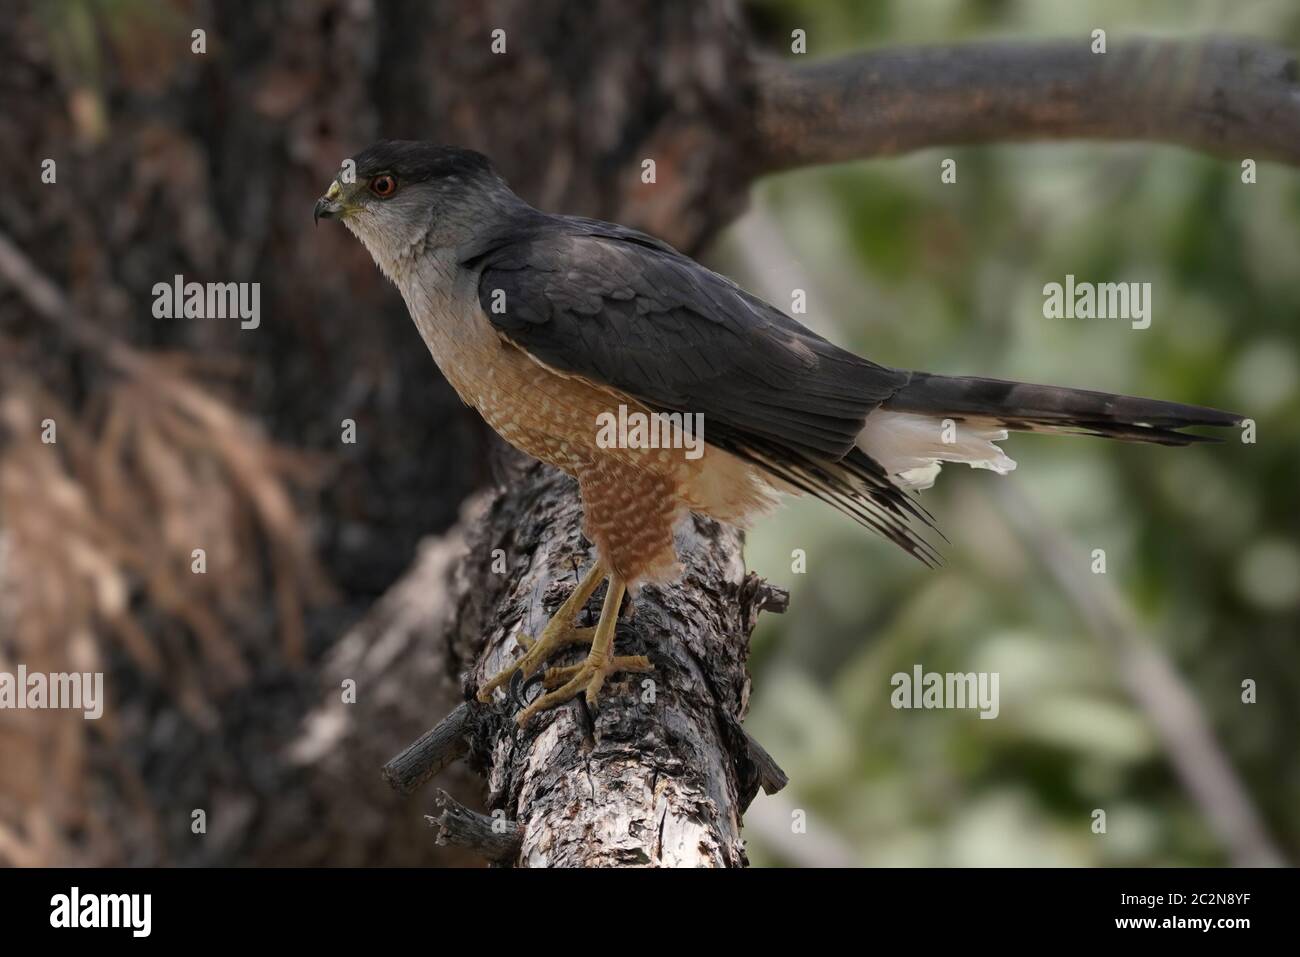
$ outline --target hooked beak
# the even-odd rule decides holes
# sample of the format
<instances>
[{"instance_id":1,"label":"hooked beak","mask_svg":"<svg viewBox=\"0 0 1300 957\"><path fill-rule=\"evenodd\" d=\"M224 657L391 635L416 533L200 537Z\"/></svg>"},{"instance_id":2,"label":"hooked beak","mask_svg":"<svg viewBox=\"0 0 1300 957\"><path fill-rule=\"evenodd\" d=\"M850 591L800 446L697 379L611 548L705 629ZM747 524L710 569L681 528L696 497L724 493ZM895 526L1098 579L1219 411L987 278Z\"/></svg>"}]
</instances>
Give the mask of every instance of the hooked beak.
<instances>
[{"instance_id":1,"label":"hooked beak","mask_svg":"<svg viewBox=\"0 0 1300 957\"><path fill-rule=\"evenodd\" d=\"M314 208L314 222L318 223L320 219L337 219L341 217L344 211L344 205L337 200L343 190L336 179L331 185L324 196L320 197L316 202Z\"/></svg>"}]
</instances>

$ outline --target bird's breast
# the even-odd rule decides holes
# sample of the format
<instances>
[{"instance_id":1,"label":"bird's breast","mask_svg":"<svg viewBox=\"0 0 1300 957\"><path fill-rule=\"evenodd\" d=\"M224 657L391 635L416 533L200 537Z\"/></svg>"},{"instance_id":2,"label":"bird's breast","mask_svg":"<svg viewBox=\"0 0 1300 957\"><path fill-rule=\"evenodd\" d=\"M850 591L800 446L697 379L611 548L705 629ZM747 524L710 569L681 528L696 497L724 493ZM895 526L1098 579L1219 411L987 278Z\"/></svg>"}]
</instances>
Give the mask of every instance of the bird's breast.
<instances>
[{"instance_id":1,"label":"bird's breast","mask_svg":"<svg viewBox=\"0 0 1300 957\"><path fill-rule=\"evenodd\" d=\"M648 415L650 411L633 397L550 368L500 336L480 306L474 274L451 266L426 272L421 282L401 284L411 315L434 360L463 401L474 407L498 434L525 453L579 477L596 470L635 477L658 476L670 497L690 508L734 524L746 524L749 518L770 510L776 503L775 492L756 470L723 450L708 446L700 459L688 458L677 448L636 448L601 441L603 424L621 412Z\"/></svg>"}]
</instances>

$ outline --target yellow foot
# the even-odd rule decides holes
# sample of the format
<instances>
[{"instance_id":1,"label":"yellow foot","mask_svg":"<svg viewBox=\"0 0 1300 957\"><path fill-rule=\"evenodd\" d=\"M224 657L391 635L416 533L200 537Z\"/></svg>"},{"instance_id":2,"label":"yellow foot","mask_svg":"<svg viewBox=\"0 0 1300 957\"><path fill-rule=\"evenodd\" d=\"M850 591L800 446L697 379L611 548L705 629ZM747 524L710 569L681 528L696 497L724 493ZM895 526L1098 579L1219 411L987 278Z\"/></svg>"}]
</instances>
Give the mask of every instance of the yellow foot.
<instances>
[{"instance_id":1,"label":"yellow foot","mask_svg":"<svg viewBox=\"0 0 1300 957\"><path fill-rule=\"evenodd\" d=\"M500 671L480 687L477 696L480 702L488 703L494 690L510 681L516 671L522 671L524 679L534 674L551 655L562 648L577 644L591 644L595 637L595 628L575 628L573 623L582 608L603 579L605 574L597 562L570 595L547 624L537 640L525 635L518 636L516 640L525 653L518 661Z\"/></svg>"},{"instance_id":2,"label":"yellow foot","mask_svg":"<svg viewBox=\"0 0 1300 957\"><path fill-rule=\"evenodd\" d=\"M525 680L535 674L549 657L561 649L574 645L589 645L593 643L595 629L590 627L576 628L552 618L539 639L535 640L526 635L519 635L516 640L525 653L519 660L503 669L495 675L478 690L478 700L485 703L490 700L491 694L495 689L507 683L517 671L521 671Z\"/></svg>"},{"instance_id":3,"label":"yellow foot","mask_svg":"<svg viewBox=\"0 0 1300 957\"><path fill-rule=\"evenodd\" d=\"M607 656L594 649L584 662L578 665L548 669L543 678L544 687L552 690L540 696L518 715L517 724L522 727L537 713L566 702L585 692L586 703L593 708L597 703L600 691L607 677L616 672L646 672L654 670L647 656Z\"/></svg>"},{"instance_id":4,"label":"yellow foot","mask_svg":"<svg viewBox=\"0 0 1300 957\"><path fill-rule=\"evenodd\" d=\"M548 668L543 675L542 682L545 689L552 690L567 684L577 676L595 668L594 664L586 662L577 665ZM604 670L606 675L618 672L643 672L652 671L653 667L647 656L615 656Z\"/></svg>"},{"instance_id":5,"label":"yellow foot","mask_svg":"<svg viewBox=\"0 0 1300 957\"><path fill-rule=\"evenodd\" d=\"M585 661L579 665L550 669L543 678L543 684L548 690L524 709L517 717L517 724L522 727L534 716L544 710L566 702L584 692L588 705L594 707L607 676L615 672L645 672L653 669L646 656L613 656L613 642L620 603L626 591L626 582L612 575L599 621L591 638L591 650ZM536 668L546 656L537 657L548 639L544 637L529 647L524 658L529 667ZM546 654L561 644L574 644L576 631L570 627L566 636L550 638L551 648L546 650Z\"/></svg>"},{"instance_id":6,"label":"yellow foot","mask_svg":"<svg viewBox=\"0 0 1300 957\"><path fill-rule=\"evenodd\" d=\"M566 630L558 629L549 637L544 629L541 641L550 642L552 647L548 650L548 654L561 648L573 645L591 645L594 639L595 627L570 627ZM526 652L535 647L538 641L527 634L521 634L516 637L517 644ZM547 625L557 624L554 619Z\"/></svg>"}]
</instances>

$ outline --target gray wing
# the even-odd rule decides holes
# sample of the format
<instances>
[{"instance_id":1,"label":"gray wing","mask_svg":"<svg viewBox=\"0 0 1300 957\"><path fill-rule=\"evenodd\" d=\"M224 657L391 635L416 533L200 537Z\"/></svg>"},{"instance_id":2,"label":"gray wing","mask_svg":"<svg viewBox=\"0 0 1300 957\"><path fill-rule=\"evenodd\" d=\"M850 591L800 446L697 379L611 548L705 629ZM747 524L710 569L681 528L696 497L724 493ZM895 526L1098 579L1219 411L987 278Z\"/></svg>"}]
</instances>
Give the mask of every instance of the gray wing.
<instances>
[{"instance_id":1,"label":"gray wing","mask_svg":"<svg viewBox=\"0 0 1300 957\"><path fill-rule=\"evenodd\" d=\"M815 496L891 540L928 565L940 562L932 546L917 534L916 522L933 527L932 517L891 481L881 467L854 444L868 414L908 382L911 373L879 366L831 344L777 310L653 238L611 223L535 213L504 225L464 253L462 265L479 271L478 295L485 314L504 337L549 366L625 392L657 410L703 413L707 440L745 458L790 485ZM500 312L492 307L505 294Z\"/></svg>"},{"instance_id":2,"label":"gray wing","mask_svg":"<svg viewBox=\"0 0 1300 957\"><path fill-rule=\"evenodd\" d=\"M703 413L706 434L726 445L752 442L838 461L850 451L868 413L908 381L908 373L879 366L833 345L731 282L648 236L619 226L576 218L542 216L466 258L465 266L479 269L478 294L485 313L502 336L553 368L623 391L657 410Z\"/></svg>"}]
</instances>

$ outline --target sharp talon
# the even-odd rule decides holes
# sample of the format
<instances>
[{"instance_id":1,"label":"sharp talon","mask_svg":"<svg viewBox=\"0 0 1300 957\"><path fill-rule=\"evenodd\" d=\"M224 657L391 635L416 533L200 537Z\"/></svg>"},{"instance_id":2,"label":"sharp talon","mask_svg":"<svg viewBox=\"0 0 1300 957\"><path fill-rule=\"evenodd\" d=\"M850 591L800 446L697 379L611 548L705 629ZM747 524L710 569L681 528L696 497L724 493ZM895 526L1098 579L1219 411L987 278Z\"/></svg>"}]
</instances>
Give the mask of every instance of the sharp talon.
<instances>
[{"instance_id":1,"label":"sharp talon","mask_svg":"<svg viewBox=\"0 0 1300 957\"><path fill-rule=\"evenodd\" d=\"M509 700L515 704L516 708L526 707L522 697L522 690L524 683L524 677L522 670L516 669L511 676L508 686L507 695Z\"/></svg>"},{"instance_id":2,"label":"sharp talon","mask_svg":"<svg viewBox=\"0 0 1300 957\"><path fill-rule=\"evenodd\" d=\"M527 724L528 720L539 712L569 700L577 695L582 689L585 679L584 674L579 674L557 690L541 695L528 706L516 719L517 724L521 727Z\"/></svg>"},{"instance_id":3,"label":"sharp talon","mask_svg":"<svg viewBox=\"0 0 1300 957\"><path fill-rule=\"evenodd\" d=\"M583 697L578 697L576 700L578 707L579 722L583 729L584 737L589 740L594 737L595 725L595 721L592 712L587 706Z\"/></svg>"}]
</instances>

